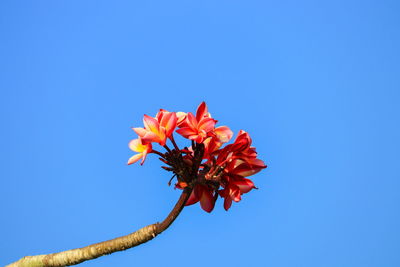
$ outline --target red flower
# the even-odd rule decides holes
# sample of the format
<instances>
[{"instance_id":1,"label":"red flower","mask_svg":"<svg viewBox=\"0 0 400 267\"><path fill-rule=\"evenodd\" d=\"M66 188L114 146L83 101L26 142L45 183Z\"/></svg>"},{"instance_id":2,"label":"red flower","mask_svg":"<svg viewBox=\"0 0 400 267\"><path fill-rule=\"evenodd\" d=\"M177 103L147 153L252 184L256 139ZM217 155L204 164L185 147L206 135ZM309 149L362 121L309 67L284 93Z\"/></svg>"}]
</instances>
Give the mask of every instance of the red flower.
<instances>
[{"instance_id":1,"label":"red flower","mask_svg":"<svg viewBox=\"0 0 400 267\"><path fill-rule=\"evenodd\" d=\"M178 189L192 188L192 192L185 205L190 205L200 202L202 209L208 212L212 211L218 196L224 198L224 207L227 211L231 206L233 201L239 202L244 194L256 188L251 180L246 178L259 172L267 167L262 160L258 159L256 149L252 145L252 140L247 132L240 130L234 142L222 148L233 136L232 131L226 126L215 127L217 121L211 117L204 101L197 108L196 114L180 112L171 112L161 109L154 118L144 114L144 128L133 128L140 138L131 141L129 146L133 151L140 152L129 159L128 165L142 159L142 165L148 153L154 153L160 156L160 160L167 165L161 167L173 173L177 180L174 187ZM196 142L190 146L180 149L174 139L173 134L174 130L184 137ZM165 154L151 148L153 142L158 143L166 149ZM168 137L173 145L172 149L166 145ZM171 184L172 179L167 184Z\"/></svg>"},{"instance_id":2,"label":"red flower","mask_svg":"<svg viewBox=\"0 0 400 267\"><path fill-rule=\"evenodd\" d=\"M202 102L199 106L196 112L196 117L190 112L187 114L185 120L180 120L179 129L175 131L180 134L184 137L197 142L198 143L202 143L204 139L208 137L210 133L214 130L215 125L217 121L211 118L210 114L208 112L205 102Z\"/></svg>"},{"instance_id":3,"label":"red flower","mask_svg":"<svg viewBox=\"0 0 400 267\"><path fill-rule=\"evenodd\" d=\"M224 206L225 210L227 210L231 207L232 201L239 202L241 199L241 195L245 193L248 193L251 189L256 188L253 182L249 179L247 179L237 175L232 175L228 176L225 176L224 179L226 184L224 188L218 192L220 196L224 198Z\"/></svg>"},{"instance_id":4,"label":"red flower","mask_svg":"<svg viewBox=\"0 0 400 267\"><path fill-rule=\"evenodd\" d=\"M226 210L231 206L232 200L237 202L241 200L241 195L256 187L251 180L244 178L252 175L267 167L262 160L257 159L257 154L255 148L251 146L252 141L247 132L241 130L238 135L233 144L225 146L222 150L216 152L217 156L216 165L223 169L223 173L221 180L221 185L225 188L219 191L220 196L224 198L224 206ZM213 167L211 174L213 175L219 168Z\"/></svg>"},{"instance_id":5,"label":"red flower","mask_svg":"<svg viewBox=\"0 0 400 267\"><path fill-rule=\"evenodd\" d=\"M260 163L260 160L256 160L257 154L256 149L251 146L252 141L248 133L242 130L240 130L238 135L233 144L225 146L222 150L218 152L218 155L216 163L218 165L222 165L228 162L228 163L235 159L240 159L247 162L251 165L255 165L257 166L261 165L266 166Z\"/></svg>"},{"instance_id":6,"label":"red flower","mask_svg":"<svg viewBox=\"0 0 400 267\"><path fill-rule=\"evenodd\" d=\"M196 184L194 187L192 192L190 196L185 205L187 206L190 205L194 204L200 201L200 204L203 210L207 212L211 212L213 210L215 203L214 190L211 188L205 185L201 184Z\"/></svg>"}]
</instances>

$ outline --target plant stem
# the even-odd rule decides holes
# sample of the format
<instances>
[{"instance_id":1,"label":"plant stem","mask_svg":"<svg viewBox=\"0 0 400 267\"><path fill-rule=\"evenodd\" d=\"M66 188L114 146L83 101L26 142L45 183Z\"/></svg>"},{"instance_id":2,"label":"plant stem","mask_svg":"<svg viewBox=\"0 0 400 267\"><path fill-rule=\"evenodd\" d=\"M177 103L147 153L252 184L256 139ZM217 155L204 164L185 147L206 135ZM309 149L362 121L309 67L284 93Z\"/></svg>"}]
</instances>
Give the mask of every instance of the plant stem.
<instances>
[{"instance_id":1,"label":"plant stem","mask_svg":"<svg viewBox=\"0 0 400 267\"><path fill-rule=\"evenodd\" d=\"M181 151L180 150L176 143L172 134L171 135L170 139L174 147L177 151Z\"/></svg>"},{"instance_id":2,"label":"plant stem","mask_svg":"<svg viewBox=\"0 0 400 267\"><path fill-rule=\"evenodd\" d=\"M152 149L151 153L154 153L162 157L163 158L165 158L165 154L162 153L156 150Z\"/></svg>"},{"instance_id":3,"label":"plant stem","mask_svg":"<svg viewBox=\"0 0 400 267\"><path fill-rule=\"evenodd\" d=\"M169 153L173 153L172 152L168 146L166 145L164 145L164 147Z\"/></svg>"},{"instance_id":4,"label":"plant stem","mask_svg":"<svg viewBox=\"0 0 400 267\"><path fill-rule=\"evenodd\" d=\"M179 215L183 208L192 191L192 187L186 187L183 191L180 197L172 210L166 218L161 223L157 223L146 226L130 234L110 240L94 244L81 248L74 249L61 252L44 255L27 256L5 267L56 267L75 265L85 261L94 259L105 255L135 247L152 239L167 229Z\"/></svg>"}]
</instances>

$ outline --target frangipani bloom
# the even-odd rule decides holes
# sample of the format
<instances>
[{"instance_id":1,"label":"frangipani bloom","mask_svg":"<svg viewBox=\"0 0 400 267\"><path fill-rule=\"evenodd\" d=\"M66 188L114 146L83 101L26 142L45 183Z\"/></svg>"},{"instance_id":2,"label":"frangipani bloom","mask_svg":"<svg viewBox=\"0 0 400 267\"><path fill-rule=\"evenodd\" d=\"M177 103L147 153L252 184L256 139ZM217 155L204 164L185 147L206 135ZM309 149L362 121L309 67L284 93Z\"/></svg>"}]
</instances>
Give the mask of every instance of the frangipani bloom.
<instances>
[{"instance_id":1,"label":"frangipani bloom","mask_svg":"<svg viewBox=\"0 0 400 267\"><path fill-rule=\"evenodd\" d=\"M248 133L242 130L241 129L238 135L233 144L228 145L219 151L217 159L217 164L221 165L227 162L229 162L235 159L241 159L245 161L257 162L253 160L256 159L257 155L255 148L251 146L252 141Z\"/></svg>"},{"instance_id":2,"label":"frangipani bloom","mask_svg":"<svg viewBox=\"0 0 400 267\"><path fill-rule=\"evenodd\" d=\"M127 164L129 165L134 163L141 159L142 159L141 164L142 166L144 162L148 153L150 153L152 150L152 145L150 144L143 145L139 137L138 139L131 140L129 143L129 148L133 151L134 151L139 153L133 156L129 159Z\"/></svg>"},{"instance_id":3,"label":"frangipani bloom","mask_svg":"<svg viewBox=\"0 0 400 267\"><path fill-rule=\"evenodd\" d=\"M239 202L241 199L241 195L245 193L247 193L254 188L256 188L253 183L250 179L244 178L238 175L232 175L228 176L225 176L224 178L226 182L226 185L224 189L220 190L218 192L220 196L224 198L224 206L225 210L227 210L231 207L232 201Z\"/></svg>"},{"instance_id":4,"label":"frangipani bloom","mask_svg":"<svg viewBox=\"0 0 400 267\"><path fill-rule=\"evenodd\" d=\"M215 128L212 133L212 136L204 140L203 143L205 147L204 156L205 160L210 158L212 153L218 150L223 144L227 142L232 138L233 134L233 133L228 127L224 126L220 126L220 127Z\"/></svg>"},{"instance_id":5,"label":"frangipani bloom","mask_svg":"<svg viewBox=\"0 0 400 267\"><path fill-rule=\"evenodd\" d=\"M221 148L225 143L229 142L233 135L232 131L226 126L215 127L217 121L211 117L206 104L202 102L197 109L196 115L190 112L171 112L161 109L154 118L146 115L143 120L145 128L133 128L140 138L131 141L130 148L139 153L129 159L128 165L142 159L142 165L147 154L151 152L160 156L160 160L168 165L161 168L173 172L177 180L174 188L181 189L191 189L191 194L185 205L191 205L199 202L202 209L208 212L212 211L218 196L224 198L224 208L228 211L233 201L238 202L242 199L242 195L256 188L254 184L248 177L257 173L267 167L262 160L258 159L256 149L251 146L252 141L248 133L241 129L233 143ZM190 146L180 149L175 142L173 135L173 131L192 141ZM153 141L164 147L167 151L163 153L157 151L152 148ZM168 148L167 143L168 138L173 143L173 149ZM175 130L176 126L180 129Z\"/></svg>"},{"instance_id":6,"label":"frangipani bloom","mask_svg":"<svg viewBox=\"0 0 400 267\"><path fill-rule=\"evenodd\" d=\"M210 114L208 112L205 102L202 102L198 108L195 116L190 112L186 114L186 119L179 124L180 130L179 128L176 132L180 134L184 137L197 142L198 143L202 143L205 139L214 129L215 125L217 121L211 118Z\"/></svg>"},{"instance_id":7,"label":"frangipani bloom","mask_svg":"<svg viewBox=\"0 0 400 267\"><path fill-rule=\"evenodd\" d=\"M156 114L156 118L159 123L161 128L165 131L165 136L168 138L172 136L172 134L176 127L177 123L177 116L175 112L169 112L163 109L159 109L161 110Z\"/></svg>"},{"instance_id":8,"label":"frangipani bloom","mask_svg":"<svg viewBox=\"0 0 400 267\"><path fill-rule=\"evenodd\" d=\"M163 147L166 143L167 138L171 136L176 126L177 121L177 117L175 112L170 112L161 109L157 114L155 118L145 115L143 121L145 128L132 128L141 138L143 143L145 144L153 142L159 143Z\"/></svg>"},{"instance_id":9,"label":"frangipani bloom","mask_svg":"<svg viewBox=\"0 0 400 267\"><path fill-rule=\"evenodd\" d=\"M154 118L147 115L144 115L143 122L145 127L143 128L133 128L134 131L138 134L141 139L143 144L146 144L154 142L158 143L163 146L165 145L166 141L166 139L165 130L162 129L158 121Z\"/></svg>"}]
</instances>

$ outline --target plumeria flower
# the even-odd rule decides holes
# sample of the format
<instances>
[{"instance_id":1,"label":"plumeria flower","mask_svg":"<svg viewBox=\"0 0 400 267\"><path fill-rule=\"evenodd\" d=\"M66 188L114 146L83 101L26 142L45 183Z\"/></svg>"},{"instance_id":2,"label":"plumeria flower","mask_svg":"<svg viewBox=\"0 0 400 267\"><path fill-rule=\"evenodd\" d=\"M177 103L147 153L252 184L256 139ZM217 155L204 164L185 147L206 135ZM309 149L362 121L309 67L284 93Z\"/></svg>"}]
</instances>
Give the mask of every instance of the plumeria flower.
<instances>
[{"instance_id":1,"label":"plumeria flower","mask_svg":"<svg viewBox=\"0 0 400 267\"><path fill-rule=\"evenodd\" d=\"M147 154L152 152L152 145L150 144L143 145L141 140L139 137L138 139L134 139L129 142L129 148L133 151L137 152L139 153L133 156L129 159L127 164L129 165L134 163L141 159L142 159L141 164L142 166L146 158Z\"/></svg>"},{"instance_id":2,"label":"plumeria flower","mask_svg":"<svg viewBox=\"0 0 400 267\"><path fill-rule=\"evenodd\" d=\"M204 158L209 160L213 152L217 151L223 144L227 142L232 138L233 134L233 133L228 127L224 126L221 126L214 129L211 137L204 140L203 143L205 146Z\"/></svg>"},{"instance_id":3,"label":"plumeria flower","mask_svg":"<svg viewBox=\"0 0 400 267\"><path fill-rule=\"evenodd\" d=\"M132 128L141 138L143 143L145 144L153 142L159 143L162 147L166 144L166 140L172 136L172 134L176 127L177 121L177 117L175 112L169 112L165 110L160 109L155 118L151 117L147 115L144 115L143 121L145 128Z\"/></svg>"},{"instance_id":4,"label":"plumeria flower","mask_svg":"<svg viewBox=\"0 0 400 267\"><path fill-rule=\"evenodd\" d=\"M248 133L241 130L232 144L224 145L232 139L234 133L226 126L215 127L217 121L211 117L206 104L202 102L198 107L195 115L190 112L171 112L161 109L154 118L144 114L144 128L132 128L140 137L131 141L129 145L132 150L140 153L129 158L128 165L142 159L143 163L148 153L153 153L159 155L161 161L167 165L161 168L174 173L168 184L176 177L175 189L192 190L186 205L200 203L201 208L207 212L212 212L218 197L224 198L224 207L227 211L234 202L238 202L242 199L242 195L247 193L256 188L253 182L246 177L252 176L267 167L262 160L258 159L256 150ZM190 146L180 149L175 142L173 134L175 132L192 141ZM152 143L157 143L166 149L165 153L159 152L152 147ZM173 149L169 148L167 143L168 138L173 145Z\"/></svg>"},{"instance_id":5,"label":"plumeria flower","mask_svg":"<svg viewBox=\"0 0 400 267\"><path fill-rule=\"evenodd\" d=\"M166 142L167 137L165 133L165 130L161 127L159 121L154 118L147 115L144 115L143 122L145 127L143 128L133 128L133 129L139 136L144 144L146 144L154 142L158 143L162 146L164 146Z\"/></svg>"},{"instance_id":6,"label":"plumeria flower","mask_svg":"<svg viewBox=\"0 0 400 267\"><path fill-rule=\"evenodd\" d=\"M253 160L257 158L257 153L254 147L251 147L252 141L248 133L242 130L241 130L238 135L233 144L226 146L218 152L217 164L221 165L227 162L229 162L235 159L241 159L245 161L256 162Z\"/></svg>"},{"instance_id":7,"label":"plumeria flower","mask_svg":"<svg viewBox=\"0 0 400 267\"><path fill-rule=\"evenodd\" d=\"M255 188L254 183L249 179L244 178L238 175L232 175L228 176L225 176L224 179L226 183L226 185L224 189L220 190L218 192L220 196L224 198L224 206L225 210L227 210L231 207L232 201L239 202L241 199L241 195L245 193L247 193L251 190Z\"/></svg>"},{"instance_id":8,"label":"plumeria flower","mask_svg":"<svg viewBox=\"0 0 400 267\"><path fill-rule=\"evenodd\" d=\"M198 143L202 143L205 139L214 129L215 125L217 121L211 118L206 105L203 101L198 108L196 112L196 117L191 112L187 113L185 121L181 122L179 125L180 128L176 132L180 134L184 137L197 142Z\"/></svg>"},{"instance_id":9,"label":"plumeria flower","mask_svg":"<svg viewBox=\"0 0 400 267\"><path fill-rule=\"evenodd\" d=\"M163 109L159 109L161 110L156 114L156 118L159 123L160 127L165 131L165 135L168 139L169 138L172 136L174 130L175 130L177 123L177 116L175 112L169 112Z\"/></svg>"}]
</instances>

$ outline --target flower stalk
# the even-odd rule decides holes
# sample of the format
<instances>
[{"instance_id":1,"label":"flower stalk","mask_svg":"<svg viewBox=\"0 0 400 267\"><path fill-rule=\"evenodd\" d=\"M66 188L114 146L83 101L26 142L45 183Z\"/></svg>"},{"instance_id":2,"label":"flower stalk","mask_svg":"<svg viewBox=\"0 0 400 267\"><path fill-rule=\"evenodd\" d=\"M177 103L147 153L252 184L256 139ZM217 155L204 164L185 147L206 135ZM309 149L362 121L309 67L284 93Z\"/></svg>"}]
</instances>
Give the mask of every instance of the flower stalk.
<instances>
[{"instance_id":1,"label":"flower stalk","mask_svg":"<svg viewBox=\"0 0 400 267\"><path fill-rule=\"evenodd\" d=\"M126 250L144 243L151 240L164 231L171 225L178 216L184 207L186 202L190 195L192 190L191 187L186 187L172 210L166 218L161 223L157 223L146 226L130 234L103 242L97 243L84 247L45 255L27 256L5 267L57 267L74 265L106 255L116 252Z\"/></svg>"}]
</instances>

